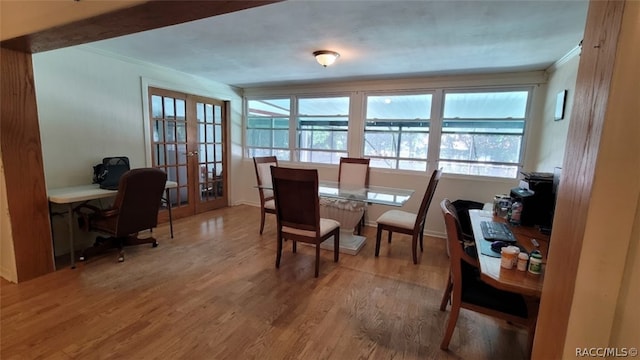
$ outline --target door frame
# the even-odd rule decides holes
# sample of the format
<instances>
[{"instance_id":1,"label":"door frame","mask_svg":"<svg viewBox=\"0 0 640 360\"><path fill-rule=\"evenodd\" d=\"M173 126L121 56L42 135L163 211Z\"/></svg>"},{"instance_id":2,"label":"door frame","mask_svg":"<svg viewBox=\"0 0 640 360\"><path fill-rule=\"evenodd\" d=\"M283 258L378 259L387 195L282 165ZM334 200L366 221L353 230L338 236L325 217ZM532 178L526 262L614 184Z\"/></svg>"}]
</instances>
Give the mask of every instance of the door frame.
<instances>
[{"instance_id":1,"label":"door frame","mask_svg":"<svg viewBox=\"0 0 640 360\"><path fill-rule=\"evenodd\" d=\"M197 99L212 99L224 102L225 106L223 109L227 122L231 122L231 102L227 99L215 99L214 97L206 95L208 91L200 88L182 87L176 85L146 77L141 77L141 97L142 101L144 146L145 162L145 167L153 167L153 162L151 149L152 137L150 124L151 114L150 93L149 88L155 88L164 91L174 92L192 96ZM229 206L229 199L230 193L229 188L230 154L229 156L230 143L230 124L227 123L223 125L223 129L225 140L223 146L224 156L223 160L227 167L223 177L226 202L225 206ZM176 213L175 209L172 209L172 216L174 220L196 214L199 210L194 207L193 213L183 213L179 211ZM167 209L161 209L158 218L159 223L165 223L169 221L169 215ZM201 207L201 212L208 211L214 209ZM189 196L192 196L191 189Z\"/></svg>"}]
</instances>

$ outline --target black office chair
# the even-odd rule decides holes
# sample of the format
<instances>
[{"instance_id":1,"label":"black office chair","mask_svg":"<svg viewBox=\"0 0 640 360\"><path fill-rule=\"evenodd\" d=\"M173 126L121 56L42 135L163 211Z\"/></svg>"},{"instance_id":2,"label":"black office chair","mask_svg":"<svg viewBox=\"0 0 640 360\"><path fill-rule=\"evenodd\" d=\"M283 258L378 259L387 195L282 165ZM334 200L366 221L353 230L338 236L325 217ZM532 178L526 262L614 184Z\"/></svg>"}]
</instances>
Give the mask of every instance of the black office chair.
<instances>
[{"instance_id":1,"label":"black office chair","mask_svg":"<svg viewBox=\"0 0 640 360\"><path fill-rule=\"evenodd\" d=\"M115 248L120 250L118 260L120 262L124 261L124 246L136 245L150 243L153 247L157 247L158 243L154 237L138 238L138 232L151 229L157 226L157 219L162 197L165 187L167 176L165 172L159 169L151 168L132 169L120 177L118 191L112 207L104 210L88 204L83 204L75 208L74 212L79 216L78 220L81 229L85 231L93 231L105 233L110 237L97 237L93 246L84 250L79 260L84 260L89 256L94 255Z\"/></svg>"}]
</instances>

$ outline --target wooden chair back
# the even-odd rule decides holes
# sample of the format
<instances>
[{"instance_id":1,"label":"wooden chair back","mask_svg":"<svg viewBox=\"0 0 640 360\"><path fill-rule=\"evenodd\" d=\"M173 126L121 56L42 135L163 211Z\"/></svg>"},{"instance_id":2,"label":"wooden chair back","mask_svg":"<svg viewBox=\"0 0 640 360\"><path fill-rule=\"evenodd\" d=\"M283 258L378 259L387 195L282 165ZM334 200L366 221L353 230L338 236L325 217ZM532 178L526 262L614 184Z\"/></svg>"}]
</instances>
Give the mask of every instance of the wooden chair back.
<instances>
[{"instance_id":1,"label":"wooden chair back","mask_svg":"<svg viewBox=\"0 0 640 360\"><path fill-rule=\"evenodd\" d=\"M271 170L272 180L276 206L276 211L278 227L284 227L297 229L309 232L306 236L318 236L320 228L320 217L318 187L318 174L316 169L297 169L272 166Z\"/></svg>"},{"instance_id":2,"label":"wooden chair back","mask_svg":"<svg viewBox=\"0 0 640 360\"><path fill-rule=\"evenodd\" d=\"M437 170L433 171L428 185L424 195L422 199L420 207L417 213L416 220L414 226L414 232L421 232L423 231L427 213L436 190L438 184L442 174L442 168Z\"/></svg>"}]
</instances>

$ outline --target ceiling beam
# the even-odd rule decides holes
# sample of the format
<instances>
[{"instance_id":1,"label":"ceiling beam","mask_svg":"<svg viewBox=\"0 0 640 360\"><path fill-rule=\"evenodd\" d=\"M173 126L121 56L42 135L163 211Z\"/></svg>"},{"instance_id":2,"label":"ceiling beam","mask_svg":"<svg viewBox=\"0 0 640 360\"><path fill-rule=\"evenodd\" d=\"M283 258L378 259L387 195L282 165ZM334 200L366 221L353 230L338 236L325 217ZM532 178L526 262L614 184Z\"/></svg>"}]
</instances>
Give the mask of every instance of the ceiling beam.
<instances>
[{"instance_id":1,"label":"ceiling beam","mask_svg":"<svg viewBox=\"0 0 640 360\"><path fill-rule=\"evenodd\" d=\"M1 47L28 53L35 53L68 47L159 28L210 17L279 2L284 0L265 0L189 1L153 0L141 4L69 23L26 35L5 40L0 43Z\"/></svg>"}]
</instances>

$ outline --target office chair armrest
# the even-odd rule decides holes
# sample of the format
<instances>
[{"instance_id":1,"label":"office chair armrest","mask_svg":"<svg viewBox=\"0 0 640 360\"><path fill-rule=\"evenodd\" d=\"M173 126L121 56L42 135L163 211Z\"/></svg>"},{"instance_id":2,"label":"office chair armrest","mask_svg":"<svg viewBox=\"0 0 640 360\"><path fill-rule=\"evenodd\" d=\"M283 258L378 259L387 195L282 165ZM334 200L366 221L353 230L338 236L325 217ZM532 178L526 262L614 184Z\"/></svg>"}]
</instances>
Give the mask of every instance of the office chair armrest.
<instances>
[{"instance_id":1,"label":"office chair armrest","mask_svg":"<svg viewBox=\"0 0 640 360\"><path fill-rule=\"evenodd\" d=\"M95 206L84 203L74 208L73 210L78 216L78 223L81 230L85 231L89 231L89 216L93 214L97 213L101 210ZM84 211L82 210L87 208L91 212Z\"/></svg>"},{"instance_id":2,"label":"office chair armrest","mask_svg":"<svg viewBox=\"0 0 640 360\"><path fill-rule=\"evenodd\" d=\"M88 203L84 203L77 206L73 209L73 211L80 215L81 214L89 214L80 210L87 209L88 209L95 213L102 211L101 209L93 205L87 204Z\"/></svg>"},{"instance_id":3,"label":"office chair armrest","mask_svg":"<svg viewBox=\"0 0 640 360\"><path fill-rule=\"evenodd\" d=\"M115 216L119 214L119 209L110 209L108 210L101 210L99 214L97 214L101 217L105 218Z\"/></svg>"},{"instance_id":4,"label":"office chair armrest","mask_svg":"<svg viewBox=\"0 0 640 360\"><path fill-rule=\"evenodd\" d=\"M106 218L115 216L119 214L119 209L112 209L104 210L97 207L89 204L84 203L74 208L74 212L78 215L78 223L80 228L85 231L89 231L90 222L90 218ZM86 209L90 210L89 212L81 210Z\"/></svg>"}]
</instances>

